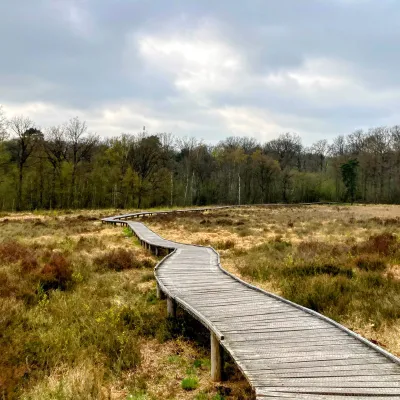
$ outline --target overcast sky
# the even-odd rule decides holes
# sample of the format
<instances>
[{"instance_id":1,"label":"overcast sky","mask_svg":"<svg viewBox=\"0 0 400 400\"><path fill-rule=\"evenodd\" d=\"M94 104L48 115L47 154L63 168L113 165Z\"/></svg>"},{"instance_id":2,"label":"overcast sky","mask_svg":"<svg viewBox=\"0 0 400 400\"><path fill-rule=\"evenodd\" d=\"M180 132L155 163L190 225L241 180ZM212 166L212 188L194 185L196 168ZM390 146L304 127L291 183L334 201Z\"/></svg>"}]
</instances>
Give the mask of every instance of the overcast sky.
<instances>
[{"instance_id":1,"label":"overcast sky","mask_svg":"<svg viewBox=\"0 0 400 400\"><path fill-rule=\"evenodd\" d=\"M179 136L195 136L211 142L233 135L250 136L265 141L288 131L299 133L306 144L321 138L329 138L361 128L400 123L400 0L208 0L0 0L0 101L8 116L23 114L30 117L41 127L61 123L76 115L87 121L90 129L102 136L139 132L145 125L149 132L171 132Z\"/></svg>"}]
</instances>

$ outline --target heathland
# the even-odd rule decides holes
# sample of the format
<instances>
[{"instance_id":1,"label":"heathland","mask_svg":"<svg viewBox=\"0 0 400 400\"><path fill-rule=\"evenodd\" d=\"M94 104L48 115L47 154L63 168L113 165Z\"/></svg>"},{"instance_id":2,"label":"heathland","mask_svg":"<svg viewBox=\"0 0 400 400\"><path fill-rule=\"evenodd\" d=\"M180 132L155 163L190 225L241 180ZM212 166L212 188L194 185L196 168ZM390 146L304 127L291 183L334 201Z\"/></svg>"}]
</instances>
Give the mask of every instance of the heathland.
<instances>
[{"instance_id":1,"label":"heathland","mask_svg":"<svg viewBox=\"0 0 400 400\"><path fill-rule=\"evenodd\" d=\"M151 228L164 237L178 241L213 246L220 254L223 267L243 279L274 293L319 312L341 323L394 353L400 355L400 207L391 205L361 206L298 206L254 207L187 214L167 215L146 220Z\"/></svg>"},{"instance_id":2,"label":"heathland","mask_svg":"<svg viewBox=\"0 0 400 400\"><path fill-rule=\"evenodd\" d=\"M249 399L247 383L232 365L228 366L229 381L222 384L215 384L210 381L209 342L208 332L182 312L174 325L167 319L165 302L157 301L153 268L158 260L140 246L129 231L101 224L99 218L110 213L80 211L76 212L50 213L3 214L0 219L0 397L1 399L127 399L131 400L164 399Z\"/></svg>"},{"instance_id":3,"label":"heathland","mask_svg":"<svg viewBox=\"0 0 400 400\"><path fill-rule=\"evenodd\" d=\"M128 230L101 224L99 217L120 213L120 209L103 211L75 211L34 213L3 213L0 217L0 390L2 398L43 399L251 399L248 385L228 359L226 372L230 380L214 385L209 378L209 345L207 331L182 311L174 324L166 318L165 302L156 299L153 269L158 260L140 246ZM250 282L331 317L395 354L400 355L400 206L291 206L251 207L149 217L143 221L163 237L183 242L213 246L220 252L223 267Z\"/></svg>"}]
</instances>

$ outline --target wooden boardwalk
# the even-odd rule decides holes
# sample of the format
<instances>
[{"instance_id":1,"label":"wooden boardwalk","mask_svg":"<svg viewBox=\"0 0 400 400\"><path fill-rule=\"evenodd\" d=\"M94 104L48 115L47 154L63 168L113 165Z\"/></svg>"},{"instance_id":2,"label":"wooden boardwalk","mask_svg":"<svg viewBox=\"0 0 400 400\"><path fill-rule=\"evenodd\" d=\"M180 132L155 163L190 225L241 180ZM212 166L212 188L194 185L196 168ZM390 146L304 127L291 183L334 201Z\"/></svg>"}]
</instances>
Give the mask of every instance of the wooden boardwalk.
<instances>
[{"instance_id":1,"label":"wooden boardwalk","mask_svg":"<svg viewBox=\"0 0 400 400\"><path fill-rule=\"evenodd\" d=\"M183 244L163 239L140 222L128 221L133 218L157 214L153 213L138 213L103 219L103 222L129 226L145 247L159 255L163 251L169 253L157 266L155 272L160 295L167 296L169 314L173 316L177 304L202 322L211 331L212 374L215 381L221 378L222 348L230 354L253 388L257 399L341 399L346 396L352 399L400 399L400 360L384 350L335 322L317 313L250 285L231 275L221 267L218 253L213 248ZM179 210L173 212L188 212L188 210Z\"/></svg>"}]
</instances>

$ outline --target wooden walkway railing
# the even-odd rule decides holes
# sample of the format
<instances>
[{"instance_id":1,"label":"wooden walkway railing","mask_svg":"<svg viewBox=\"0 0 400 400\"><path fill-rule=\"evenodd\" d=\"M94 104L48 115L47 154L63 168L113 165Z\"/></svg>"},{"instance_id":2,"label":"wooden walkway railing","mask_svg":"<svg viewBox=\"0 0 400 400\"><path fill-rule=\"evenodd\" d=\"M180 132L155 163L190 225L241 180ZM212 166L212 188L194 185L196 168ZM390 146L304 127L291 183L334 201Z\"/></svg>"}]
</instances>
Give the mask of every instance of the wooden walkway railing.
<instances>
[{"instance_id":1,"label":"wooden walkway railing","mask_svg":"<svg viewBox=\"0 0 400 400\"><path fill-rule=\"evenodd\" d=\"M330 319L308 309L253 286L233 276L221 267L219 255L213 248L178 243L161 238L142 223L128 220L135 218L160 214L224 209L232 206L209 208L128 214L103 219L103 222L129 226L144 246L157 255L167 254L155 269L159 298L167 297L168 314L173 317L178 305L191 314L209 329L211 334L211 374L215 381L220 380L223 366L223 350L230 354L253 388L258 399L340 399L347 397L354 399L400 399L400 362L398 358Z\"/></svg>"}]
</instances>

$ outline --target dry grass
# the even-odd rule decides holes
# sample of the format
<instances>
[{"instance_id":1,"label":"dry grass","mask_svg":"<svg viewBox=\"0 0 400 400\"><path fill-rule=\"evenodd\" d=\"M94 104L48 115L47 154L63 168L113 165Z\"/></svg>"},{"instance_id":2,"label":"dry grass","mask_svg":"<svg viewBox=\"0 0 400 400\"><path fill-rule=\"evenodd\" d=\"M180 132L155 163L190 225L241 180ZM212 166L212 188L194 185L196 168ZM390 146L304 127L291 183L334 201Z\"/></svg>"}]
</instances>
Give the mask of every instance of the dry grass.
<instances>
[{"instance_id":1,"label":"dry grass","mask_svg":"<svg viewBox=\"0 0 400 400\"><path fill-rule=\"evenodd\" d=\"M396 354L400 356L400 206L322 206L256 207L177 215L161 221L156 218L147 220L153 229L163 236L177 241L214 246L220 253L223 266L240 277L259 286L328 315ZM233 244L223 246L221 238Z\"/></svg>"},{"instance_id":2,"label":"dry grass","mask_svg":"<svg viewBox=\"0 0 400 400\"><path fill-rule=\"evenodd\" d=\"M114 212L80 212L74 213L16 214L4 215L0 220L0 357L0 399L45 399L217 399L219 392L229 393L225 399L249 398L245 391L248 386L233 369L231 373L232 380L221 388L209 381L208 338L204 330L202 341L197 337L200 327L182 315L174 325L166 317L166 303L157 300L152 269L157 260L141 247L125 230L100 224L98 218ZM199 382L198 388L189 392L181 388L181 381L188 376L194 376Z\"/></svg>"}]
</instances>

